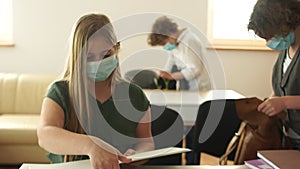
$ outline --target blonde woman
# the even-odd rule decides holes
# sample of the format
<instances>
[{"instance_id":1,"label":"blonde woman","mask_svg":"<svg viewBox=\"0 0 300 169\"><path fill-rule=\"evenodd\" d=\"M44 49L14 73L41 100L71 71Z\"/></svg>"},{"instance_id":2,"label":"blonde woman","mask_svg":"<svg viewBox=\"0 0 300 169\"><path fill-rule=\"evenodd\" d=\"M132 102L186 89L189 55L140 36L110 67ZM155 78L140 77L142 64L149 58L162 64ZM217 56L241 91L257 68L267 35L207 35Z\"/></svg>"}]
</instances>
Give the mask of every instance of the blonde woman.
<instances>
[{"instance_id":1,"label":"blonde woman","mask_svg":"<svg viewBox=\"0 0 300 169\"><path fill-rule=\"evenodd\" d=\"M90 158L92 168L119 169L119 161L126 163L132 162L125 156L139 152L146 151L154 149L154 145L151 130L150 104L143 92L140 88L132 84L126 82L121 78L119 70L118 51L120 47L109 18L104 15L98 14L88 14L81 17L74 26L74 29L71 41L71 48L66 69L63 74L63 78L51 84L42 105L40 124L38 128L38 141L40 146L49 152L48 156L53 163L86 159Z\"/></svg>"}]
</instances>

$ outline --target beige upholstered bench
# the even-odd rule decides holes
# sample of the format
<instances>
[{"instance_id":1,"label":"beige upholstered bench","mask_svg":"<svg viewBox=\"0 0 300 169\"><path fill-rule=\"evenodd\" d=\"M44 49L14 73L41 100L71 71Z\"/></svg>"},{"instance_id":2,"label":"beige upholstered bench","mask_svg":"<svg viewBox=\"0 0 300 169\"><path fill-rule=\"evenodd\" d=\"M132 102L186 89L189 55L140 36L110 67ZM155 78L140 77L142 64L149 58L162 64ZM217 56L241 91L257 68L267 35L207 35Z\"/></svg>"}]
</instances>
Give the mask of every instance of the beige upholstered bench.
<instances>
[{"instance_id":1,"label":"beige upholstered bench","mask_svg":"<svg viewBox=\"0 0 300 169\"><path fill-rule=\"evenodd\" d=\"M0 73L0 153L0 165L9 164L20 164L24 162L49 162L48 158L44 155L47 152L38 146L37 135L37 127L39 119L42 101L50 83L58 77L54 75L22 74Z\"/></svg>"}]
</instances>

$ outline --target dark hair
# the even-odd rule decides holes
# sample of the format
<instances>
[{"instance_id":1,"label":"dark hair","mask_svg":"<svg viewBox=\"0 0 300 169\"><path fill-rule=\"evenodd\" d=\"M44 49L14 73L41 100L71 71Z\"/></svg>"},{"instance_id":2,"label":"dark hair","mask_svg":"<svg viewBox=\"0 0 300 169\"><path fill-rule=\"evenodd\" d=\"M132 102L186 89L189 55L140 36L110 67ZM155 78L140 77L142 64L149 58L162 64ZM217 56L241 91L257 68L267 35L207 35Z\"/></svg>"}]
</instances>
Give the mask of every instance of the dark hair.
<instances>
[{"instance_id":1,"label":"dark hair","mask_svg":"<svg viewBox=\"0 0 300 169\"><path fill-rule=\"evenodd\" d=\"M300 0L258 0L253 9L249 22L248 26L248 30L252 30L259 36L265 39L269 39L275 36L280 35L285 36L291 31L295 29L300 23Z\"/></svg>"},{"instance_id":2,"label":"dark hair","mask_svg":"<svg viewBox=\"0 0 300 169\"><path fill-rule=\"evenodd\" d=\"M162 16L156 20L152 27L152 30L148 38L148 44L152 46L161 45L165 39L166 39L171 35L169 34L175 33L178 31L178 27L177 23L176 23L169 18L165 16Z\"/></svg>"}]
</instances>

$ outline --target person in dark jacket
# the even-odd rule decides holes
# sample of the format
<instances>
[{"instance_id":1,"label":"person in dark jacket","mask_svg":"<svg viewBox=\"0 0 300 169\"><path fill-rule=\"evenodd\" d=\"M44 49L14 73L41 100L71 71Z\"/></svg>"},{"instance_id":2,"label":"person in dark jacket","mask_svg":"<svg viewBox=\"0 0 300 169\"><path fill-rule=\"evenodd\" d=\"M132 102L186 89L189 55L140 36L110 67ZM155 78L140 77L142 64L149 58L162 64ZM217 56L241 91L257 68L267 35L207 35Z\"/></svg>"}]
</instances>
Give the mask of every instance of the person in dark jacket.
<instances>
[{"instance_id":1,"label":"person in dark jacket","mask_svg":"<svg viewBox=\"0 0 300 169\"><path fill-rule=\"evenodd\" d=\"M270 97L258 106L258 110L269 116L273 116L284 110L287 114L287 118L284 122L283 131L288 138L294 149L300 150L300 0L258 0L254 7L254 8L249 20L248 29L254 31L257 35L266 40L266 45L271 49L280 51L280 53L273 69L272 82L273 91Z\"/></svg>"}]
</instances>

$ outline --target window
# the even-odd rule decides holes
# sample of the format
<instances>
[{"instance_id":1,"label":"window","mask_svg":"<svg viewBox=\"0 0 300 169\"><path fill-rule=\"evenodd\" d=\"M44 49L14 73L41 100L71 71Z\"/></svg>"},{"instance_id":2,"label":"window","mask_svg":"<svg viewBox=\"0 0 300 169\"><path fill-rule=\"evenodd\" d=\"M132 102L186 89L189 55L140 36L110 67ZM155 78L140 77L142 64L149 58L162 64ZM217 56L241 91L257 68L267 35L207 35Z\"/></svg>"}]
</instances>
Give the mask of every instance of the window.
<instances>
[{"instance_id":1,"label":"window","mask_svg":"<svg viewBox=\"0 0 300 169\"><path fill-rule=\"evenodd\" d=\"M12 46L12 29L13 31L12 22L12 0L0 0L0 37L0 46Z\"/></svg>"},{"instance_id":2,"label":"window","mask_svg":"<svg viewBox=\"0 0 300 169\"><path fill-rule=\"evenodd\" d=\"M247 26L248 22L254 6L257 0L208 0L208 38L213 48L220 49L233 49L256 50L269 50L265 45L265 41L257 36L255 36L254 32L248 31Z\"/></svg>"}]
</instances>

